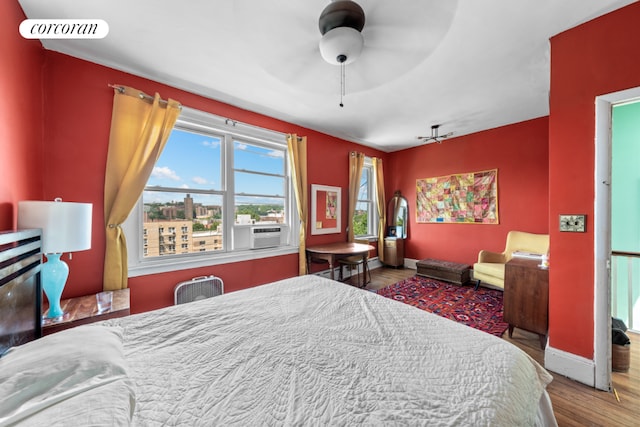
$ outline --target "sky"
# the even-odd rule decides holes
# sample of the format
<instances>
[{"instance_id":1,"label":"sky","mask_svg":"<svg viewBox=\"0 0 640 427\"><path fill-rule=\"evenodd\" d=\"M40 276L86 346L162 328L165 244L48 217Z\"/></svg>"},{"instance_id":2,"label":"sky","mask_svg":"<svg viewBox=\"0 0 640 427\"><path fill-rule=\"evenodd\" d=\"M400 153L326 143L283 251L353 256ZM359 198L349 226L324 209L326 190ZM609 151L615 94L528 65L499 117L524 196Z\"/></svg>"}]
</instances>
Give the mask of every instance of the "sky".
<instances>
[{"instance_id":1,"label":"sky","mask_svg":"<svg viewBox=\"0 0 640 427\"><path fill-rule=\"evenodd\" d=\"M148 186L170 187L187 191L191 189L216 190L224 190L224 180L221 162L222 145L221 138L174 129L156 165L148 182ZM234 163L233 168L270 174L285 175L284 151L277 151L237 141L234 141ZM284 196L286 178L252 174L236 170L235 175L236 193ZM184 198L183 192L163 195L153 192L145 192L145 202L164 202ZM211 204L220 204L221 198L197 194L191 194L196 203ZM256 202L273 203L276 199L261 198L257 199L242 198L239 202Z\"/></svg>"}]
</instances>

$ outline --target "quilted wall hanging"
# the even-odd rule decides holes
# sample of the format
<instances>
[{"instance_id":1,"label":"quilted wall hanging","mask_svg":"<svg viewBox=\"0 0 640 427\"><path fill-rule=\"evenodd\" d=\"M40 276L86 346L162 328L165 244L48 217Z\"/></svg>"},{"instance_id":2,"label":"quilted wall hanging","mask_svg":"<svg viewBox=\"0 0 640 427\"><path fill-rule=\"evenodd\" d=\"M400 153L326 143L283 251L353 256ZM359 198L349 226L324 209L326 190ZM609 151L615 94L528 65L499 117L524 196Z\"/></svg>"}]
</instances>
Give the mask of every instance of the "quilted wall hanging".
<instances>
[{"instance_id":1,"label":"quilted wall hanging","mask_svg":"<svg viewBox=\"0 0 640 427\"><path fill-rule=\"evenodd\" d=\"M462 223L485 224L498 224L498 202L497 169L483 171L457 174L416 180L416 199L417 204L416 213L418 223Z\"/></svg>"}]
</instances>

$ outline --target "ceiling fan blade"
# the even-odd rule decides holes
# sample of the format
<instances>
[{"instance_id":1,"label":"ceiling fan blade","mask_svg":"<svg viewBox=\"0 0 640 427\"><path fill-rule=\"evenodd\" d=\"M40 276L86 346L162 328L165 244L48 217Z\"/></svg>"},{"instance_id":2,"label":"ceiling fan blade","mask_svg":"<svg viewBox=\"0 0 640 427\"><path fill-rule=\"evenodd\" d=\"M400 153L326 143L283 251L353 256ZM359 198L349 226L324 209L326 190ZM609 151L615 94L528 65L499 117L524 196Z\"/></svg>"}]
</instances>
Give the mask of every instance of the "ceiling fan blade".
<instances>
[{"instance_id":1,"label":"ceiling fan blade","mask_svg":"<svg viewBox=\"0 0 640 427\"><path fill-rule=\"evenodd\" d=\"M257 2L253 0L234 0L233 6L236 17L237 36L245 40L248 60L253 62L275 78L299 90L317 93L328 91L332 93L340 88L340 68L325 62L320 55L319 46L321 36L318 24L321 13L329 5L329 0L311 0L303 2L296 0L273 0L269 2ZM391 2L379 0L355 0L365 12L365 24L362 32L364 39L364 48L361 56L352 63L346 65L346 92L353 93L368 90L399 78L419 64L435 49L447 32L457 8L458 0L433 0L429 1L397 0ZM263 18L270 15L269 21Z\"/></svg>"},{"instance_id":2,"label":"ceiling fan blade","mask_svg":"<svg viewBox=\"0 0 640 427\"><path fill-rule=\"evenodd\" d=\"M366 16L365 30L369 25L375 25L386 24L391 26L404 27L418 31L422 28L426 28L443 25L449 25L453 18L457 10L458 4L458 0L433 0L427 1L405 0L384 1L372 0L360 0Z\"/></svg>"},{"instance_id":3,"label":"ceiling fan blade","mask_svg":"<svg viewBox=\"0 0 640 427\"><path fill-rule=\"evenodd\" d=\"M425 60L438 46L449 30L457 9L458 1L440 0L428 1L400 0L392 2L362 0L367 20L363 30L364 46L361 56L352 64L352 70L347 69L347 75L351 74L349 87L354 91L365 90L380 86L399 78Z\"/></svg>"}]
</instances>

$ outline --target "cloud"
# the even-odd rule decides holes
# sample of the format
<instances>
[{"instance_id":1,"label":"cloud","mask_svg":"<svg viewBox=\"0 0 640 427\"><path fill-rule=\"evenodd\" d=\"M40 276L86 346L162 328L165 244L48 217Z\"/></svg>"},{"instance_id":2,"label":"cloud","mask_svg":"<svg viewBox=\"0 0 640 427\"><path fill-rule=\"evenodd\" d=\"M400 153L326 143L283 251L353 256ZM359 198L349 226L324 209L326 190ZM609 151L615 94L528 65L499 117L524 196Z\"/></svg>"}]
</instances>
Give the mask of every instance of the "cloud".
<instances>
[{"instance_id":1,"label":"cloud","mask_svg":"<svg viewBox=\"0 0 640 427\"><path fill-rule=\"evenodd\" d=\"M197 176L196 176L192 178L193 179L191 180L197 184L203 185L207 183L207 180L204 178Z\"/></svg>"},{"instance_id":2,"label":"cloud","mask_svg":"<svg viewBox=\"0 0 640 427\"><path fill-rule=\"evenodd\" d=\"M268 157L277 158L284 158L284 151L280 150L273 150L268 153L267 154Z\"/></svg>"},{"instance_id":3,"label":"cloud","mask_svg":"<svg viewBox=\"0 0 640 427\"><path fill-rule=\"evenodd\" d=\"M248 144L241 143L236 141L235 148L239 150L246 150L248 146L246 145Z\"/></svg>"},{"instance_id":4,"label":"cloud","mask_svg":"<svg viewBox=\"0 0 640 427\"><path fill-rule=\"evenodd\" d=\"M202 145L206 147L216 148L220 146L221 145L221 141L216 139L217 140L206 140L202 142Z\"/></svg>"},{"instance_id":5,"label":"cloud","mask_svg":"<svg viewBox=\"0 0 640 427\"><path fill-rule=\"evenodd\" d=\"M177 175L175 171L174 171L168 167L157 167L157 166L153 168L152 175L154 178L163 179L169 179L175 181L181 181L181 178Z\"/></svg>"}]
</instances>

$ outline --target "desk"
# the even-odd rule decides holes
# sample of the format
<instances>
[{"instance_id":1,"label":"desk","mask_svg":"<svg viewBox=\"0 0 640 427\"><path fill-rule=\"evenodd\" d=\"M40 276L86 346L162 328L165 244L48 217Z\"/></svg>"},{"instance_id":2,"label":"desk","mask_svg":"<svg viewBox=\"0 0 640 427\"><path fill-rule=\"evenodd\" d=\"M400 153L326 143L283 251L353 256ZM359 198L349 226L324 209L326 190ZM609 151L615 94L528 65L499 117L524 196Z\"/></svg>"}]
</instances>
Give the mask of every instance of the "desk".
<instances>
[{"instance_id":1,"label":"desk","mask_svg":"<svg viewBox=\"0 0 640 427\"><path fill-rule=\"evenodd\" d=\"M334 281L334 267L337 259L361 255L365 263L369 251L376 249L371 245L359 243L338 242L328 244L312 246L306 248L307 266L308 268L312 259L317 259L326 261L329 263L330 273L330 278Z\"/></svg>"}]
</instances>

